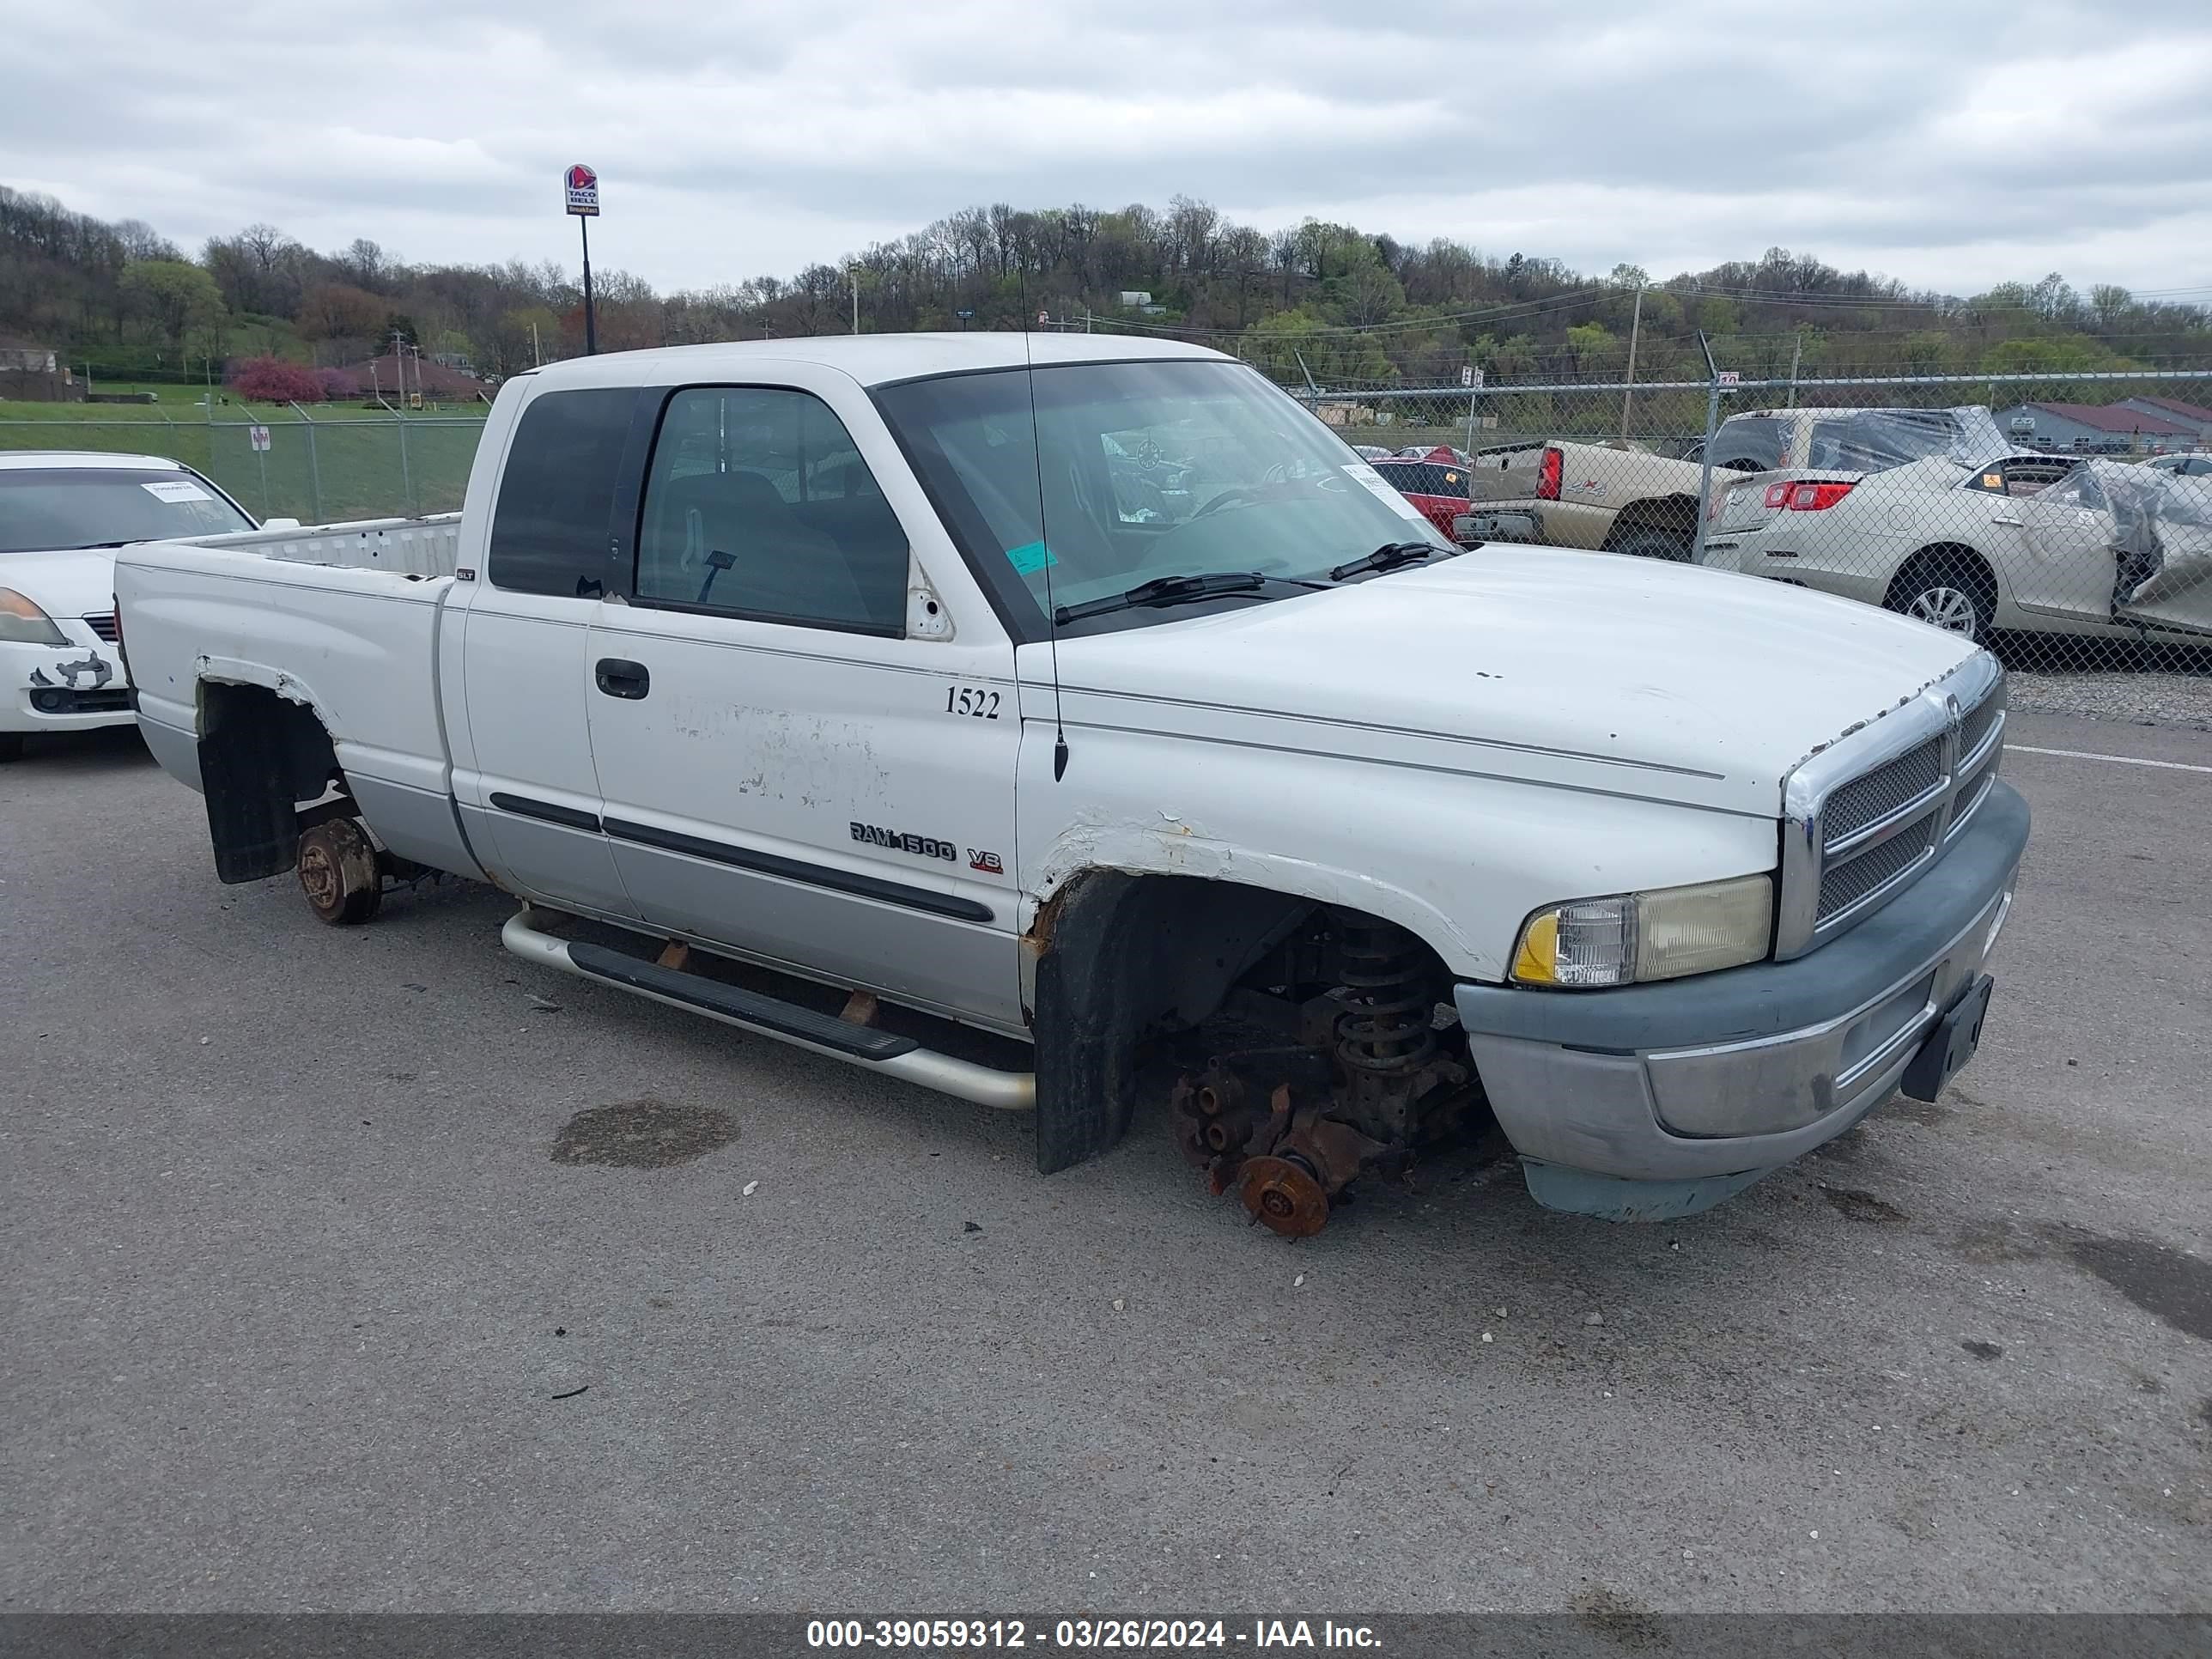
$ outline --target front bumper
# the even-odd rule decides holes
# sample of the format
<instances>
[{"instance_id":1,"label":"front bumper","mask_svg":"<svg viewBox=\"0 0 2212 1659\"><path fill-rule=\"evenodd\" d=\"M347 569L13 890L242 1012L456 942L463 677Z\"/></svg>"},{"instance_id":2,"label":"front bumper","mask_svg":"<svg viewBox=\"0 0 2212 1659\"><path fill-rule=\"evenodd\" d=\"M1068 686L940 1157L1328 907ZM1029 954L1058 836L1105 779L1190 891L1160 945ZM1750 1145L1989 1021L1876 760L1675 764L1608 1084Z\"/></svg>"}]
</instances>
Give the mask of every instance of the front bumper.
<instances>
[{"instance_id":1,"label":"front bumper","mask_svg":"<svg viewBox=\"0 0 2212 1659\"><path fill-rule=\"evenodd\" d=\"M2000 780L1953 848L1901 899L1826 946L1788 963L1767 963L1697 978L1605 992L1575 993L1462 984L1454 997L1474 1062L1501 1127L1522 1158L1532 1194L1551 1206L1624 1220L1694 1213L1849 1128L1892 1095L1941 1016L1975 982L2007 917L2029 824L2026 802Z\"/></svg>"},{"instance_id":2,"label":"front bumper","mask_svg":"<svg viewBox=\"0 0 2212 1659\"><path fill-rule=\"evenodd\" d=\"M57 619L69 642L59 647L0 641L0 732L66 732L131 723L134 720L128 679L118 647L102 641L82 618Z\"/></svg>"}]
</instances>

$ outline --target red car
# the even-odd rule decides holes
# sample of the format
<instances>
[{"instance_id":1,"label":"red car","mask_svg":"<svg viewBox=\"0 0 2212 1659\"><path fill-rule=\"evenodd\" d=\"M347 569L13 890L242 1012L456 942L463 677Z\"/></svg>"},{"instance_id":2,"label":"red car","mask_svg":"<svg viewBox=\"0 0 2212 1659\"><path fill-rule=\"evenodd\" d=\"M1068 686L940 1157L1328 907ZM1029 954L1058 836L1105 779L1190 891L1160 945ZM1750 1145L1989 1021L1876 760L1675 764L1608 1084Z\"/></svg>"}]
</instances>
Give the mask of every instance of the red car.
<instances>
[{"instance_id":1,"label":"red car","mask_svg":"<svg viewBox=\"0 0 2212 1659\"><path fill-rule=\"evenodd\" d=\"M1406 496L1449 539L1452 538L1455 518L1469 512L1469 488L1467 471L1454 450L1441 445L1422 455L1394 457L1370 462L1376 471Z\"/></svg>"}]
</instances>

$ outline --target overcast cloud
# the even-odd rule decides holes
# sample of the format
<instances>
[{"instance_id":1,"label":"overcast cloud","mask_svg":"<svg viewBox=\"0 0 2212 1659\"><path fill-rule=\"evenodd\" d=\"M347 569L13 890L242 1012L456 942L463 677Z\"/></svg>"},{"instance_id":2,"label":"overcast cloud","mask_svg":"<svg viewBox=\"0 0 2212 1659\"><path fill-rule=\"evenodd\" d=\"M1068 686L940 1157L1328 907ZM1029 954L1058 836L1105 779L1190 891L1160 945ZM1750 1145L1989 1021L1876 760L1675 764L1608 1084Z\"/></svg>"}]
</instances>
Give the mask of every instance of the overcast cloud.
<instances>
[{"instance_id":1,"label":"overcast cloud","mask_svg":"<svg viewBox=\"0 0 2212 1659\"><path fill-rule=\"evenodd\" d=\"M2050 271L2150 291L2212 286L2212 6L1841 0L1814 6L1699 0L1580 4L1316 3L1314 0L851 0L803 5L558 0L499 8L398 0L342 7L247 0L0 0L11 66L0 112L0 180L107 218L139 217L185 246L264 220L322 249L367 236L410 261L574 260L575 227L560 213L559 171L579 159L600 170L606 215L594 228L595 260L667 287L703 287L830 261L971 204L1120 205L1188 193L1268 230L1316 215L1415 241L1441 234L1601 272L1626 259L1663 276L1782 246L1955 293Z\"/></svg>"}]
</instances>

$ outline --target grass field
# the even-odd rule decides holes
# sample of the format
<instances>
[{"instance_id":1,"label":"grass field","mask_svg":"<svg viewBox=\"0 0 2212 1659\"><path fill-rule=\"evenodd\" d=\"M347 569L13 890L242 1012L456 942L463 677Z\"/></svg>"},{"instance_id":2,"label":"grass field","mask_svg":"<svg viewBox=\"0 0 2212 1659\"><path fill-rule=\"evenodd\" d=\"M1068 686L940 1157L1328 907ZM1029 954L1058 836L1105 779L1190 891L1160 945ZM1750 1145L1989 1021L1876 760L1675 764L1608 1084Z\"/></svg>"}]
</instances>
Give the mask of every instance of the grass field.
<instances>
[{"instance_id":1,"label":"grass field","mask_svg":"<svg viewBox=\"0 0 2212 1659\"><path fill-rule=\"evenodd\" d=\"M317 405L310 421L288 405L217 404L210 421L203 389L161 386L158 404L79 404L0 402L0 449L72 449L156 454L179 461L208 475L259 517L291 516L309 523L453 510L459 508L483 424L481 415L422 412L402 419L383 410L351 405ZM256 423L268 428L270 447L265 453L254 451L250 434Z\"/></svg>"}]
</instances>

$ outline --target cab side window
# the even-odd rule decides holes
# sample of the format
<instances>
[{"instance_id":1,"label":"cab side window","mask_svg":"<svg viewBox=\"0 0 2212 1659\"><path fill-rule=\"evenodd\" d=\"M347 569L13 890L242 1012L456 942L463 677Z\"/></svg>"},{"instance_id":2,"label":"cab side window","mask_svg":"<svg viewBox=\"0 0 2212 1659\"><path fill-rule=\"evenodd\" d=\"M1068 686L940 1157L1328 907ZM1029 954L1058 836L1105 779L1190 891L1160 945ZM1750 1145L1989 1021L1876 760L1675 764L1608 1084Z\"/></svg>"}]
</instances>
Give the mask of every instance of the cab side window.
<instances>
[{"instance_id":1,"label":"cab side window","mask_svg":"<svg viewBox=\"0 0 2212 1659\"><path fill-rule=\"evenodd\" d=\"M696 387L677 392L668 400L649 464L641 508L634 593L637 602L890 635L903 630L908 543L877 482L836 414L812 394L787 388Z\"/></svg>"},{"instance_id":2,"label":"cab side window","mask_svg":"<svg viewBox=\"0 0 2212 1659\"><path fill-rule=\"evenodd\" d=\"M487 555L487 578L501 589L569 598L599 596L611 575L611 526L624 449L640 392L632 388L590 388L542 393L530 402L520 418L502 470Z\"/></svg>"}]
</instances>

